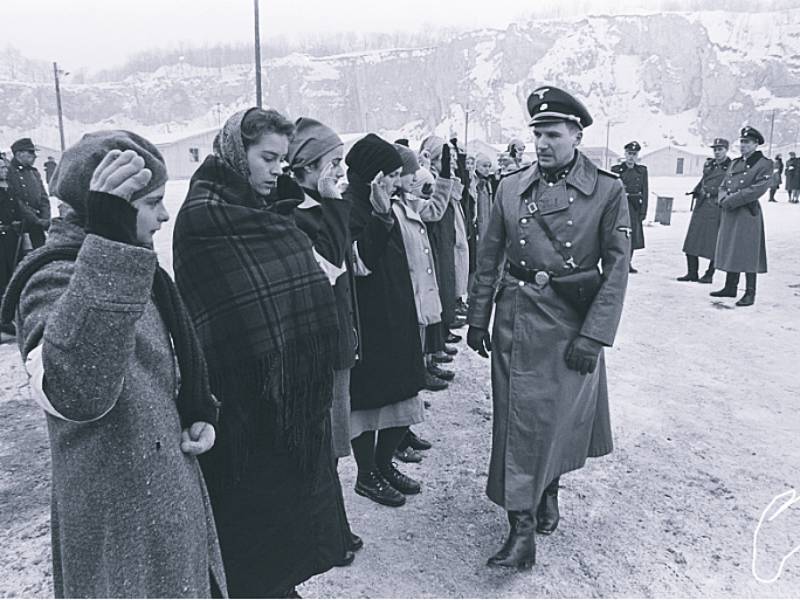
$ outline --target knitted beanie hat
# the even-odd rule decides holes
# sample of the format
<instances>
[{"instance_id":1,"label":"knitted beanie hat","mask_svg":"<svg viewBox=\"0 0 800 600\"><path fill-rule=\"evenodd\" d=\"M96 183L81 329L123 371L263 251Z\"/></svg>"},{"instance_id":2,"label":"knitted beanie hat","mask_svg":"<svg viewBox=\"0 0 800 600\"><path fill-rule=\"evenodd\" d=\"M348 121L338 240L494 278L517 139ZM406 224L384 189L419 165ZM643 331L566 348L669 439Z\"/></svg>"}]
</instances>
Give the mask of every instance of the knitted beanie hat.
<instances>
[{"instance_id":1,"label":"knitted beanie hat","mask_svg":"<svg viewBox=\"0 0 800 600\"><path fill-rule=\"evenodd\" d=\"M395 149L397 150L401 157L403 165L401 176L415 173L419 170L420 166L415 152L414 152L407 147L400 144L395 144Z\"/></svg>"},{"instance_id":2,"label":"knitted beanie hat","mask_svg":"<svg viewBox=\"0 0 800 600\"><path fill-rule=\"evenodd\" d=\"M289 145L287 156L287 161L292 169L300 168L312 163L333 149L344 145L343 141L336 132L327 126L311 118L301 117L296 121L294 136Z\"/></svg>"},{"instance_id":3,"label":"knitted beanie hat","mask_svg":"<svg viewBox=\"0 0 800 600\"><path fill-rule=\"evenodd\" d=\"M51 179L50 188L52 194L74 209L80 217L85 217L90 184L94 171L110 150L133 150L144 159L145 165L153 174L147 185L132 196L131 201L141 198L165 184L168 178L165 161L159 150L149 141L135 133L122 130L106 130L85 134L81 140L66 150Z\"/></svg>"},{"instance_id":4,"label":"knitted beanie hat","mask_svg":"<svg viewBox=\"0 0 800 600\"><path fill-rule=\"evenodd\" d=\"M372 181L378 173L383 172L385 176L403 166L402 158L394 145L384 140L375 134L370 133L356 142L347 154L345 161L350 171L355 173L367 182Z\"/></svg>"}]
</instances>

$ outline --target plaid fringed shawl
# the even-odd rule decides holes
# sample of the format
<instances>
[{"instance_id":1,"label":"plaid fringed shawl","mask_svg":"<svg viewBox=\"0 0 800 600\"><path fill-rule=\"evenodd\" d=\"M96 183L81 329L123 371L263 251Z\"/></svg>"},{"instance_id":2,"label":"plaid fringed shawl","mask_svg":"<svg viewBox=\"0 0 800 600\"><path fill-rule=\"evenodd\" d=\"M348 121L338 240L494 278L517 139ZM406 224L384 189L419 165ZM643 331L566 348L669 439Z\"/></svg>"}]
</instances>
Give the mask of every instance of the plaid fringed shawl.
<instances>
[{"instance_id":1,"label":"plaid fringed shawl","mask_svg":"<svg viewBox=\"0 0 800 600\"><path fill-rule=\"evenodd\" d=\"M220 419L221 472L236 482L253 447L269 440L277 452L288 452L302 472L310 472L318 456L332 394L332 369L337 331L337 317L333 290L313 257L311 242L289 217L271 209L253 193L246 179L232 169L229 161L210 155L192 177L188 196L177 217L173 241L175 280L191 315L208 363L211 388L222 404Z\"/></svg>"}]
</instances>

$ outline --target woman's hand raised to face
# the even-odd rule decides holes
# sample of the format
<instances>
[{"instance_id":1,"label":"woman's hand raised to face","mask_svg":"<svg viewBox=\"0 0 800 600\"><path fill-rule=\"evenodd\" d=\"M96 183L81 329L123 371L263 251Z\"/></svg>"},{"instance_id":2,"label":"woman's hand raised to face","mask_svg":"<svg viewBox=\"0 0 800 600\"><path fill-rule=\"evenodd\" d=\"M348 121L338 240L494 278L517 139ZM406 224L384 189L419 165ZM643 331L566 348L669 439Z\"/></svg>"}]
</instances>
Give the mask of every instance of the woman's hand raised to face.
<instances>
[{"instance_id":1,"label":"woman's hand raised to face","mask_svg":"<svg viewBox=\"0 0 800 600\"><path fill-rule=\"evenodd\" d=\"M379 215L388 215L391 209L391 199L383 184L384 173L381 170L372 181L370 185L371 189L370 199L374 212Z\"/></svg>"},{"instance_id":2,"label":"woman's hand raised to face","mask_svg":"<svg viewBox=\"0 0 800 600\"><path fill-rule=\"evenodd\" d=\"M90 184L90 190L113 195L129 201L134 194L142 189L149 183L153 173L146 168L144 159L132 150L110 150L94 171Z\"/></svg>"},{"instance_id":3,"label":"woman's hand raised to face","mask_svg":"<svg viewBox=\"0 0 800 600\"><path fill-rule=\"evenodd\" d=\"M336 175L336 171L338 167L334 166L330 161L324 168L318 180L317 188L322 198L338 199L341 198L341 194L337 184L338 178Z\"/></svg>"}]
</instances>

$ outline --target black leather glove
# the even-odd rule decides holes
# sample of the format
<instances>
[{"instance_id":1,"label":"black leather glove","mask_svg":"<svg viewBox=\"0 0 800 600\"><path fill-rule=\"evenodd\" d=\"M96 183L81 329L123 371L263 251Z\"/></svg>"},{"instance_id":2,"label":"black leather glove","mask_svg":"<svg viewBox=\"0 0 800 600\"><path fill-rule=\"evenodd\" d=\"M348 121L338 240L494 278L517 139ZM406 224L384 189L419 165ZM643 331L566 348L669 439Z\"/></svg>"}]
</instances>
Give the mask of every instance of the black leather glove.
<instances>
[{"instance_id":1,"label":"black leather glove","mask_svg":"<svg viewBox=\"0 0 800 600\"><path fill-rule=\"evenodd\" d=\"M442 166L440 175L444 178L448 179L452 177L451 156L451 151L448 145L444 144L442 148L442 152L441 163Z\"/></svg>"},{"instance_id":2,"label":"black leather glove","mask_svg":"<svg viewBox=\"0 0 800 600\"><path fill-rule=\"evenodd\" d=\"M87 201L86 231L110 240L132 245L138 245L137 228L137 210L132 204L123 198L106 193L93 191L89 195Z\"/></svg>"},{"instance_id":3,"label":"black leather glove","mask_svg":"<svg viewBox=\"0 0 800 600\"><path fill-rule=\"evenodd\" d=\"M488 352L492 352L491 342L491 338L488 330L479 327L469 326L467 334L467 345L481 356L488 358Z\"/></svg>"},{"instance_id":4,"label":"black leather glove","mask_svg":"<svg viewBox=\"0 0 800 600\"><path fill-rule=\"evenodd\" d=\"M580 372L583 375L594 372L596 368L598 360L598 356L603 346L601 343L589 338L579 335L570 344L565 354L565 360L568 367L572 370Z\"/></svg>"}]
</instances>

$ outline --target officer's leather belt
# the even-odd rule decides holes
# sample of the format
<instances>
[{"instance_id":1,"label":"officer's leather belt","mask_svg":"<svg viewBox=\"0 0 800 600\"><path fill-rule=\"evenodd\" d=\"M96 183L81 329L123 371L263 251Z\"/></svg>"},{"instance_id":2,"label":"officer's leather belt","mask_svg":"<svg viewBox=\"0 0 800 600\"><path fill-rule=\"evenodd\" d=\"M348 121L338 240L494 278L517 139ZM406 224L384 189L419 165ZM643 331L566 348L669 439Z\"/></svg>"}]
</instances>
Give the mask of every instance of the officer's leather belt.
<instances>
[{"instance_id":1,"label":"officer's leather belt","mask_svg":"<svg viewBox=\"0 0 800 600\"><path fill-rule=\"evenodd\" d=\"M506 261L506 271L515 278L529 283L533 283L542 286L548 283L550 279L550 274L548 271L524 268L509 261Z\"/></svg>"},{"instance_id":2,"label":"officer's leather belt","mask_svg":"<svg viewBox=\"0 0 800 600\"><path fill-rule=\"evenodd\" d=\"M643 197L643 193L629 193L627 194L628 198L641 198Z\"/></svg>"}]
</instances>

